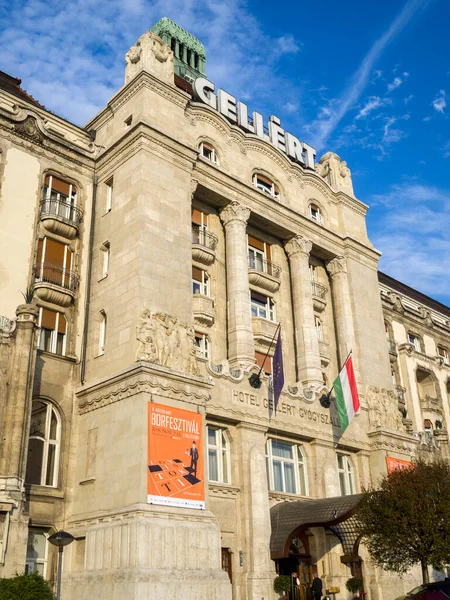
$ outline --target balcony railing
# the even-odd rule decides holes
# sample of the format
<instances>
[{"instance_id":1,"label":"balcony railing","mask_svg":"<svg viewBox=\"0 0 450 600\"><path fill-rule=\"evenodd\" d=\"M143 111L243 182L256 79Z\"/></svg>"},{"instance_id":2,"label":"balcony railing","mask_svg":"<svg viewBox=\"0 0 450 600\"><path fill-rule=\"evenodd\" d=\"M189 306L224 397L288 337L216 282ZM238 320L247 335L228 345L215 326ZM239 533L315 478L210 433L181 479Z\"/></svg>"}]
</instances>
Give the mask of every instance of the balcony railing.
<instances>
[{"instance_id":1,"label":"balcony railing","mask_svg":"<svg viewBox=\"0 0 450 600\"><path fill-rule=\"evenodd\" d=\"M325 299L327 291L327 287L315 281L311 281L312 293L312 295L317 297L321 299Z\"/></svg>"},{"instance_id":2,"label":"balcony railing","mask_svg":"<svg viewBox=\"0 0 450 600\"><path fill-rule=\"evenodd\" d=\"M217 236L209 231L203 227L195 225L192 225L192 243L200 245L205 247L212 251L215 251L218 241Z\"/></svg>"},{"instance_id":3,"label":"balcony railing","mask_svg":"<svg viewBox=\"0 0 450 600\"><path fill-rule=\"evenodd\" d=\"M276 278L279 278L281 271L281 267L262 257L258 255L256 257L249 254L248 257L248 265L250 269L254 269L261 272L269 275Z\"/></svg>"},{"instance_id":4,"label":"balcony railing","mask_svg":"<svg viewBox=\"0 0 450 600\"><path fill-rule=\"evenodd\" d=\"M65 221L78 227L82 217L82 210L76 207L69 201L60 199L44 198L41 203L41 216L50 216L60 218Z\"/></svg>"},{"instance_id":5,"label":"balcony railing","mask_svg":"<svg viewBox=\"0 0 450 600\"><path fill-rule=\"evenodd\" d=\"M74 293L78 285L78 276L73 272L56 265L49 264L48 262L40 265L35 265L33 270L36 284L40 282L53 284L66 289Z\"/></svg>"}]
</instances>

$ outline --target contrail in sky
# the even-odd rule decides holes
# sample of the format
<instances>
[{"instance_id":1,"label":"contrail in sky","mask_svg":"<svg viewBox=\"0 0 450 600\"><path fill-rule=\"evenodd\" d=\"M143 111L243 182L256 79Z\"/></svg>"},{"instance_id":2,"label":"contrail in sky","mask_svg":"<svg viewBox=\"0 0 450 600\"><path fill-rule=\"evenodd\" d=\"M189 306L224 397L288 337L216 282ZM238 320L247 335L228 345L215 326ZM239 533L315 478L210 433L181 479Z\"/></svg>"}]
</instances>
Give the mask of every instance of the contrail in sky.
<instances>
[{"instance_id":1,"label":"contrail in sky","mask_svg":"<svg viewBox=\"0 0 450 600\"><path fill-rule=\"evenodd\" d=\"M386 47L402 30L408 23L417 11L426 7L433 0L408 0L401 11L383 34L374 44L365 57L360 66L353 76L349 85L344 91L339 101L337 111L327 120L318 121L319 129L315 143L318 150L323 147L334 130L341 120L352 106L356 103L367 84L373 67Z\"/></svg>"}]
</instances>

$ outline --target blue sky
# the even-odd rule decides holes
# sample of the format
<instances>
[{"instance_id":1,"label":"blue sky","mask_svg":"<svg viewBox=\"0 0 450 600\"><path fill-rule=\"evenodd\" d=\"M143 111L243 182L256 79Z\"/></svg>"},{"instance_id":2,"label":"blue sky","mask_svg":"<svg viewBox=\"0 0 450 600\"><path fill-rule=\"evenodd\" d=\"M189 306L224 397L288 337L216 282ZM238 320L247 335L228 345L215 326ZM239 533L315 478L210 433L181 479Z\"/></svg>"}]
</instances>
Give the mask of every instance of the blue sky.
<instances>
[{"instance_id":1,"label":"blue sky","mask_svg":"<svg viewBox=\"0 0 450 600\"><path fill-rule=\"evenodd\" d=\"M450 301L450 183L448 175L450 168L450 2L446 0L325 0L318 2L242 0L66 0L11 0L0 3L0 69L23 80L22 86L53 111L81 125L91 118L124 82L124 55L137 38L161 17L167 15L201 39L207 50L207 73L210 79L248 104L250 109L279 116L285 129L317 147L319 156L328 150L336 151L351 169L356 196L370 206L368 225L371 241L383 252L380 269L448 305Z\"/></svg>"}]
</instances>

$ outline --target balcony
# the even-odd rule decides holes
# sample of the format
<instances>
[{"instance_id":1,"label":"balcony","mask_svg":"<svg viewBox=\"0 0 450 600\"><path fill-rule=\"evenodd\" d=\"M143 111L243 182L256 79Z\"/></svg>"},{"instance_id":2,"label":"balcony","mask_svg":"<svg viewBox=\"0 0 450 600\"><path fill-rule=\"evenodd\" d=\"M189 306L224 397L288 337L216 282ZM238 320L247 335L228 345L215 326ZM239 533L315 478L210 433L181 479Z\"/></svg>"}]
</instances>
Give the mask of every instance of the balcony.
<instances>
[{"instance_id":1,"label":"balcony","mask_svg":"<svg viewBox=\"0 0 450 600\"><path fill-rule=\"evenodd\" d=\"M315 281L311 281L312 295L314 309L318 312L322 312L325 308L327 303L326 296L328 289L326 286Z\"/></svg>"},{"instance_id":2,"label":"balcony","mask_svg":"<svg viewBox=\"0 0 450 600\"><path fill-rule=\"evenodd\" d=\"M248 274L250 286L251 285L264 292L268 292L273 294L277 292L280 286L281 267L260 256L255 257L248 254L248 264L249 270Z\"/></svg>"},{"instance_id":3,"label":"balcony","mask_svg":"<svg viewBox=\"0 0 450 600\"><path fill-rule=\"evenodd\" d=\"M214 309L214 301L211 297L199 294L193 294L193 311L195 322L201 325L208 326L213 325L215 316Z\"/></svg>"},{"instance_id":4,"label":"balcony","mask_svg":"<svg viewBox=\"0 0 450 600\"><path fill-rule=\"evenodd\" d=\"M76 274L62 267L46 263L33 266L33 271L35 279L34 289L36 294L40 299L65 307L70 305L73 301L78 283L78 278Z\"/></svg>"},{"instance_id":5,"label":"balcony","mask_svg":"<svg viewBox=\"0 0 450 600\"><path fill-rule=\"evenodd\" d=\"M74 239L78 232L80 223L82 216L82 211L66 199L44 199L41 203L41 220L45 228L51 232L69 239Z\"/></svg>"},{"instance_id":6,"label":"balcony","mask_svg":"<svg viewBox=\"0 0 450 600\"><path fill-rule=\"evenodd\" d=\"M203 227L195 225L192 225L192 256L193 260L207 266L211 265L215 259L215 252L218 241L218 237Z\"/></svg>"},{"instance_id":7,"label":"balcony","mask_svg":"<svg viewBox=\"0 0 450 600\"><path fill-rule=\"evenodd\" d=\"M278 322L271 321L267 319L260 317L252 317L252 322L253 334L256 347L257 346L268 348L272 342L278 327Z\"/></svg>"}]
</instances>

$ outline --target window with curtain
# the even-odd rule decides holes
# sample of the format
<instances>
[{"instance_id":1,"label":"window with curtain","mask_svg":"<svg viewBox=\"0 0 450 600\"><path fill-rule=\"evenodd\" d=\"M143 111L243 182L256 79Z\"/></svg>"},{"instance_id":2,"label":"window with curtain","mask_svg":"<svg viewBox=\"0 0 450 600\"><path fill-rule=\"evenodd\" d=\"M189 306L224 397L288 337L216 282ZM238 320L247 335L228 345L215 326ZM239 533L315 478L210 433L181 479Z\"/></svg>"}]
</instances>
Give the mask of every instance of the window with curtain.
<instances>
[{"instance_id":1,"label":"window with curtain","mask_svg":"<svg viewBox=\"0 0 450 600\"><path fill-rule=\"evenodd\" d=\"M269 488L269 490L301 495L308 495L308 490L306 464L305 455L302 446L282 440L274 439L269 439L266 444L266 459Z\"/></svg>"},{"instance_id":2,"label":"window with curtain","mask_svg":"<svg viewBox=\"0 0 450 600\"><path fill-rule=\"evenodd\" d=\"M46 531L35 528L29 528L28 535L26 561L26 573L34 573L36 572L44 578L46 578L47 573L48 551L48 536Z\"/></svg>"},{"instance_id":3,"label":"window with curtain","mask_svg":"<svg viewBox=\"0 0 450 600\"><path fill-rule=\"evenodd\" d=\"M38 349L60 355L65 355L66 349L66 338L67 322L64 314L56 311L41 307L38 322L40 328L38 340Z\"/></svg>"}]
</instances>

